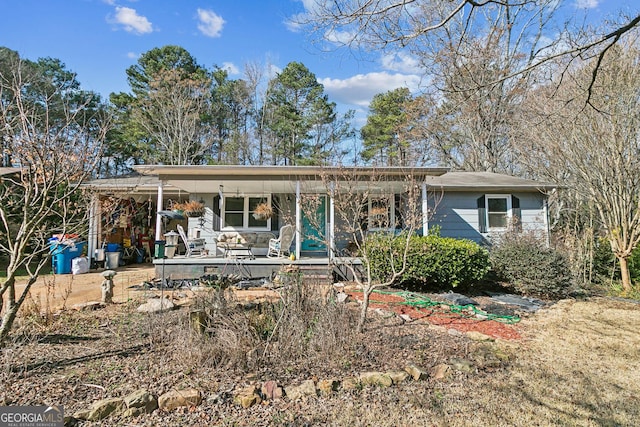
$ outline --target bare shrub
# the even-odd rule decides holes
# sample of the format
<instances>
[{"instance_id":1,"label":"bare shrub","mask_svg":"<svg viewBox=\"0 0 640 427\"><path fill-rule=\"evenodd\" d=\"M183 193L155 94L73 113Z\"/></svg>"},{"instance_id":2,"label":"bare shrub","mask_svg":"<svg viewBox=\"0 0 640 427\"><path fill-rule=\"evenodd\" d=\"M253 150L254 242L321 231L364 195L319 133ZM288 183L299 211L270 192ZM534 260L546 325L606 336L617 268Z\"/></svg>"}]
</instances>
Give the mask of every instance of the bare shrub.
<instances>
[{"instance_id":1,"label":"bare shrub","mask_svg":"<svg viewBox=\"0 0 640 427\"><path fill-rule=\"evenodd\" d=\"M292 280L280 290L280 299L272 302L239 303L229 290L217 289L198 297L192 309L204 312L204 333L197 333L198 327L189 327L185 318L174 339L182 340L189 358L198 363L216 367L220 366L243 371L262 368L265 364L275 370L295 361L326 362L342 357L352 345L356 321L355 315L343 304L336 302L330 293L321 292L321 285L303 282L299 276L292 276Z\"/></svg>"}]
</instances>

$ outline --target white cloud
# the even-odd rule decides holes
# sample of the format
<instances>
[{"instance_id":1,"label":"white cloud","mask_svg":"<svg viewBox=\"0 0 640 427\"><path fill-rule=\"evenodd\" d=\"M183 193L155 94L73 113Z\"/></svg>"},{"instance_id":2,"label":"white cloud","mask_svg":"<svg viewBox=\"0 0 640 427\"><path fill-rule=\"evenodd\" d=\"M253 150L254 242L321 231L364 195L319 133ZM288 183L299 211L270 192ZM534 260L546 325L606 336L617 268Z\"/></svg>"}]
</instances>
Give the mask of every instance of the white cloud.
<instances>
[{"instance_id":1,"label":"white cloud","mask_svg":"<svg viewBox=\"0 0 640 427\"><path fill-rule=\"evenodd\" d=\"M201 9L197 9L199 23L197 27L203 34L209 37L220 37L225 21L221 16L217 15L214 11L210 10Z\"/></svg>"},{"instance_id":2,"label":"white cloud","mask_svg":"<svg viewBox=\"0 0 640 427\"><path fill-rule=\"evenodd\" d=\"M124 27L125 31L140 34L151 33L153 30L152 23L145 17L137 14L136 10L128 7L115 7L115 17L111 18L109 22L121 25Z\"/></svg>"},{"instance_id":3,"label":"white cloud","mask_svg":"<svg viewBox=\"0 0 640 427\"><path fill-rule=\"evenodd\" d=\"M357 45L357 36L354 32L346 31L337 31L333 30L325 33L324 38L328 41L335 44L340 46L347 45Z\"/></svg>"},{"instance_id":4,"label":"white cloud","mask_svg":"<svg viewBox=\"0 0 640 427\"><path fill-rule=\"evenodd\" d=\"M408 87L411 92L418 92L422 78L419 75L382 72L375 72L366 74L359 74L346 79L336 79L326 78L317 80L324 86L329 98L337 102L354 106L368 108L370 102L374 95L392 90L401 87Z\"/></svg>"},{"instance_id":5,"label":"white cloud","mask_svg":"<svg viewBox=\"0 0 640 427\"><path fill-rule=\"evenodd\" d=\"M236 75L240 74L240 70L239 69L236 65L231 62L224 62L220 68L224 70L226 70L229 75Z\"/></svg>"},{"instance_id":6,"label":"white cloud","mask_svg":"<svg viewBox=\"0 0 640 427\"><path fill-rule=\"evenodd\" d=\"M128 52L127 55L128 58L131 59L137 59L139 58L139 54L137 54L133 52Z\"/></svg>"},{"instance_id":7,"label":"white cloud","mask_svg":"<svg viewBox=\"0 0 640 427\"><path fill-rule=\"evenodd\" d=\"M401 52L397 53L392 53L381 56L381 63L384 69L403 73L418 74L421 72L421 65L419 60L407 53Z\"/></svg>"},{"instance_id":8,"label":"white cloud","mask_svg":"<svg viewBox=\"0 0 640 427\"><path fill-rule=\"evenodd\" d=\"M583 9L593 9L598 7L600 0L576 0L575 3L576 8Z\"/></svg>"}]
</instances>

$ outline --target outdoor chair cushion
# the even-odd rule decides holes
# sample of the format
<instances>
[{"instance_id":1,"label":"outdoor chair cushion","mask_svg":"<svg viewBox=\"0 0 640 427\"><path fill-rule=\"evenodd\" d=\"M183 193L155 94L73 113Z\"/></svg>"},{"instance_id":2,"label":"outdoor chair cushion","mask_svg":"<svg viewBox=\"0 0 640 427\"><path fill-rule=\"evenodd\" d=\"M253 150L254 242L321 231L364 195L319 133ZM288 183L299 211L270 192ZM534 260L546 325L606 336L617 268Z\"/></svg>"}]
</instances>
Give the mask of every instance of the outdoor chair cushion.
<instances>
[{"instance_id":1,"label":"outdoor chair cushion","mask_svg":"<svg viewBox=\"0 0 640 427\"><path fill-rule=\"evenodd\" d=\"M238 243L238 238L240 238L240 244L250 244L256 248L267 248L269 244L269 240L276 237L273 233L267 232L243 232L227 231L219 234L217 239L218 243L224 244L225 243Z\"/></svg>"}]
</instances>

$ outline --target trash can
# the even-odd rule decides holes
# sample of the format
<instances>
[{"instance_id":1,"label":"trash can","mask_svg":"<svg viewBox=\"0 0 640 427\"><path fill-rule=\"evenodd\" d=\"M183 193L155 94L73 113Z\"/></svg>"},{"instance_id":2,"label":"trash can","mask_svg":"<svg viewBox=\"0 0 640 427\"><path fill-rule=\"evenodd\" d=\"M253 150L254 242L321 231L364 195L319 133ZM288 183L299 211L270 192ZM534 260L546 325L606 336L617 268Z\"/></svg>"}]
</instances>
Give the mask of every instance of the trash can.
<instances>
[{"instance_id":1,"label":"trash can","mask_svg":"<svg viewBox=\"0 0 640 427\"><path fill-rule=\"evenodd\" d=\"M54 274L70 274L72 271L72 259L82 256L86 242L61 242L56 239L50 239L50 251L52 254L52 266Z\"/></svg>"},{"instance_id":2,"label":"trash can","mask_svg":"<svg viewBox=\"0 0 640 427\"><path fill-rule=\"evenodd\" d=\"M165 241L161 240L157 240L156 242L155 240L155 245L154 258L164 258L165 254Z\"/></svg>"},{"instance_id":3,"label":"trash can","mask_svg":"<svg viewBox=\"0 0 640 427\"><path fill-rule=\"evenodd\" d=\"M106 248L106 252L119 252L121 249L121 245L117 243L107 243Z\"/></svg>"},{"instance_id":4,"label":"trash can","mask_svg":"<svg viewBox=\"0 0 640 427\"><path fill-rule=\"evenodd\" d=\"M119 251L117 252L106 252L105 268L110 269L115 269L119 267L121 253Z\"/></svg>"}]
</instances>

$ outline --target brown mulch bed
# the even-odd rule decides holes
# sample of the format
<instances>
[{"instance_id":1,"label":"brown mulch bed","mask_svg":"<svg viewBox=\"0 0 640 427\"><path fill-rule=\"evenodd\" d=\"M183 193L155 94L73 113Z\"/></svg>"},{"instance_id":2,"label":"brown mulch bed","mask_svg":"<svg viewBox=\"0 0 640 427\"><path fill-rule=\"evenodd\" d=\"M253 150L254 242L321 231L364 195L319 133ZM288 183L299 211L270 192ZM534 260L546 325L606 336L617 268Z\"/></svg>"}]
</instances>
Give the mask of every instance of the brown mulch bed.
<instances>
[{"instance_id":1,"label":"brown mulch bed","mask_svg":"<svg viewBox=\"0 0 640 427\"><path fill-rule=\"evenodd\" d=\"M495 320L480 319L471 314L451 312L447 305L437 305L427 308L415 307L406 304L405 298L401 294L378 293L373 292L370 297L370 308L374 309L378 308L396 313L410 316L412 320L422 320L434 325L442 326L462 332L475 331L494 338L509 340L517 340L522 338L517 326L503 323ZM362 301L362 292L350 292L349 296L354 299Z\"/></svg>"}]
</instances>

